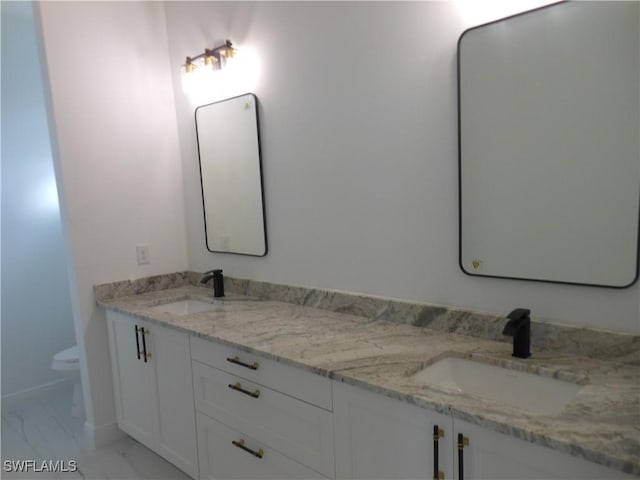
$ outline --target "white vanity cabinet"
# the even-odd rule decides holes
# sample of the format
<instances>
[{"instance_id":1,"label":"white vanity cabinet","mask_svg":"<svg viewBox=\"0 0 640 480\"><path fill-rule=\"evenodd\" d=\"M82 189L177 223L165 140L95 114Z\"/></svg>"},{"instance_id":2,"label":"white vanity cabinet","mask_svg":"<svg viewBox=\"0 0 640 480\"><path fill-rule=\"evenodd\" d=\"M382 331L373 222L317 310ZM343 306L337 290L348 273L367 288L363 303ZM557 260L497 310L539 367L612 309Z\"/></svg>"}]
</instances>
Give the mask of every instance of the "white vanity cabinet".
<instances>
[{"instance_id":1,"label":"white vanity cabinet","mask_svg":"<svg viewBox=\"0 0 640 480\"><path fill-rule=\"evenodd\" d=\"M274 478L333 478L335 474L331 380L303 370L216 343L192 337L191 341L200 469L200 477L206 479L241 478L245 479Z\"/></svg>"},{"instance_id":2,"label":"white vanity cabinet","mask_svg":"<svg viewBox=\"0 0 640 480\"><path fill-rule=\"evenodd\" d=\"M336 472L337 479L433 479L434 469L442 472L447 480L452 478L453 472L451 463L452 453L452 420L450 416L428 411L422 408L362 389L334 381L334 417ZM437 441L437 461L434 454L435 450L434 432L436 428L439 433Z\"/></svg>"},{"instance_id":3,"label":"white vanity cabinet","mask_svg":"<svg viewBox=\"0 0 640 480\"><path fill-rule=\"evenodd\" d=\"M198 470L195 419L189 338L186 334L113 311L107 311L109 342L118 425L122 430L160 455L194 478L198 478Z\"/></svg>"},{"instance_id":4,"label":"white vanity cabinet","mask_svg":"<svg viewBox=\"0 0 640 480\"><path fill-rule=\"evenodd\" d=\"M107 311L108 329L118 424L121 429L193 477L205 479L304 479L309 478L370 479L517 480L615 479L637 478L573 456L503 434L375 392L318 375L301 368L261 356L215 341L210 341L120 313Z\"/></svg>"},{"instance_id":5,"label":"white vanity cabinet","mask_svg":"<svg viewBox=\"0 0 640 480\"><path fill-rule=\"evenodd\" d=\"M334 386L334 419L336 459L336 475L338 479L430 479L443 478L447 480L576 480L596 479L605 480L635 478L621 472L534 444L505 435L435 412L335 381ZM440 433L436 455L434 432L436 425ZM434 472L436 458L438 471L441 475ZM462 435L460 448L458 444L458 435Z\"/></svg>"}]
</instances>

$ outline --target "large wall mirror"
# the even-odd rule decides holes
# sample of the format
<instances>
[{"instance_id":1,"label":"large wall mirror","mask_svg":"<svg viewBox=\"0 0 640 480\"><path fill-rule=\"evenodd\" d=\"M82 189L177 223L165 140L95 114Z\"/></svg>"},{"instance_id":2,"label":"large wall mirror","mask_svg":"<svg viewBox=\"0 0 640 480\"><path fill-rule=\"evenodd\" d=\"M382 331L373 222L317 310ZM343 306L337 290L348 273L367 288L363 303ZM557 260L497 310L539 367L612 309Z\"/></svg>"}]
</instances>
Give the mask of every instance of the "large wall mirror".
<instances>
[{"instance_id":1,"label":"large wall mirror","mask_svg":"<svg viewBox=\"0 0 640 480\"><path fill-rule=\"evenodd\" d=\"M257 97L251 93L198 107L195 113L204 213L206 244L209 251L261 256L266 255L267 250L259 134Z\"/></svg>"},{"instance_id":2,"label":"large wall mirror","mask_svg":"<svg viewBox=\"0 0 640 480\"><path fill-rule=\"evenodd\" d=\"M460 266L467 274L621 288L630 286L637 280L640 195L640 2L562 2L467 30L460 37L458 48L460 207Z\"/></svg>"}]
</instances>

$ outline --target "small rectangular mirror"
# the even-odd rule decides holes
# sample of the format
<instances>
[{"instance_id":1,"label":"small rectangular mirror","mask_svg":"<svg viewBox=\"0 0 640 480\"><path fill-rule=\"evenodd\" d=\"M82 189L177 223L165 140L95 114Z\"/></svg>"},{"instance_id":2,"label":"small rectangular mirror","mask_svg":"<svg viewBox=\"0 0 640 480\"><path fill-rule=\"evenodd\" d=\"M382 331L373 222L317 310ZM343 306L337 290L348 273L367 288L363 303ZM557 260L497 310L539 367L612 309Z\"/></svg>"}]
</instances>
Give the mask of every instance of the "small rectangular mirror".
<instances>
[{"instance_id":1,"label":"small rectangular mirror","mask_svg":"<svg viewBox=\"0 0 640 480\"><path fill-rule=\"evenodd\" d=\"M640 55L639 2L608 2L563 2L469 29L461 35L458 48L460 208L460 265L465 274L623 288L637 280L640 188Z\"/></svg>"},{"instance_id":2,"label":"small rectangular mirror","mask_svg":"<svg viewBox=\"0 0 640 480\"><path fill-rule=\"evenodd\" d=\"M252 94L247 94L198 107L195 112L196 132L198 146L204 215L206 244L209 251L261 256L267 254L267 241L265 224L257 97Z\"/></svg>"}]
</instances>

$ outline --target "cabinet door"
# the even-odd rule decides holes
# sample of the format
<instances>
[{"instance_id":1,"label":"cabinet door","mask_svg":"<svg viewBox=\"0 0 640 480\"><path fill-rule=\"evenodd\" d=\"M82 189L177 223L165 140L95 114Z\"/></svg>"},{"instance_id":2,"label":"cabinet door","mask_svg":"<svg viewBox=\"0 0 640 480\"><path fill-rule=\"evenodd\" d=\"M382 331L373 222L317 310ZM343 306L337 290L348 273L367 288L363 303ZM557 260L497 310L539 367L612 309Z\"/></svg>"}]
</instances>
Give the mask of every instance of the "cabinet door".
<instances>
[{"instance_id":1,"label":"cabinet door","mask_svg":"<svg viewBox=\"0 0 640 480\"><path fill-rule=\"evenodd\" d=\"M142 326L142 322L137 322L128 316L113 312L107 312L109 339L118 425L125 432L150 448L154 448L154 432L155 416L157 411L155 393L154 365L151 361L144 362L143 358L138 359L138 343L142 351L142 344L141 333L136 332L135 326ZM152 348L151 342L147 338L147 348Z\"/></svg>"},{"instance_id":2,"label":"cabinet door","mask_svg":"<svg viewBox=\"0 0 640 480\"><path fill-rule=\"evenodd\" d=\"M455 480L545 480L630 479L634 477L579 458L509 436L497 433L454 418L455 446ZM459 466L459 451L456 440L459 433L468 439L469 444L463 448L462 475Z\"/></svg>"},{"instance_id":3,"label":"cabinet door","mask_svg":"<svg viewBox=\"0 0 640 480\"><path fill-rule=\"evenodd\" d=\"M336 474L337 478L360 479L432 479L434 474L434 428L436 424L445 436L438 441L438 465L447 480L452 478L451 449L452 421L450 416L440 414L338 382L334 382L334 419Z\"/></svg>"},{"instance_id":4,"label":"cabinet door","mask_svg":"<svg viewBox=\"0 0 640 480\"><path fill-rule=\"evenodd\" d=\"M269 446L235 430L226 425L203 414L197 413L198 448L199 450L200 478L208 480L222 479L299 479L297 480L324 478L318 473L273 450Z\"/></svg>"},{"instance_id":5,"label":"cabinet door","mask_svg":"<svg viewBox=\"0 0 640 480\"><path fill-rule=\"evenodd\" d=\"M145 329L149 332L146 336L147 340L151 339L152 350L147 342L147 350L151 355L150 362L154 364L156 394L158 409L155 437L157 447L156 452L193 477L197 477L197 449L191 359L188 335L153 324L146 324Z\"/></svg>"},{"instance_id":6,"label":"cabinet door","mask_svg":"<svg viewBox=\"0 0 640 480\"><path fill-rule=\"evenodd\" d=\"M189 340L186 334L133 318L119 313L108 311L107 315L111 358L118 424L121 429L193 477L198 477L195 419Z\"/></svg>"}]
</instances>

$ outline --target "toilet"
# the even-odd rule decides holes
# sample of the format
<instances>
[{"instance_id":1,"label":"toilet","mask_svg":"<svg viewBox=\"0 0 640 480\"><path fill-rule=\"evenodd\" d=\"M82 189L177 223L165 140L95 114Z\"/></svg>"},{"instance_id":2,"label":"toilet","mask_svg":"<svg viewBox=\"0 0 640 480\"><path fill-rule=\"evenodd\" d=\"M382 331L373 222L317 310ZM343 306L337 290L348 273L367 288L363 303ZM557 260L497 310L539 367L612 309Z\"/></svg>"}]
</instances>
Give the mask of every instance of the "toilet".
<instances>
[{"instance_id":1,"label":"toilet","mask_svg":"<svg viewBox=\"0 0 640 480\"><path fill-rule=\"evenodd\" d=\"M71 411L73 417L84 418L84 407L80 377L79 348L74 346L59 352L54 355L51 367L55 371L59 372L74 383Z\"/></svg>"}]
</instances>

